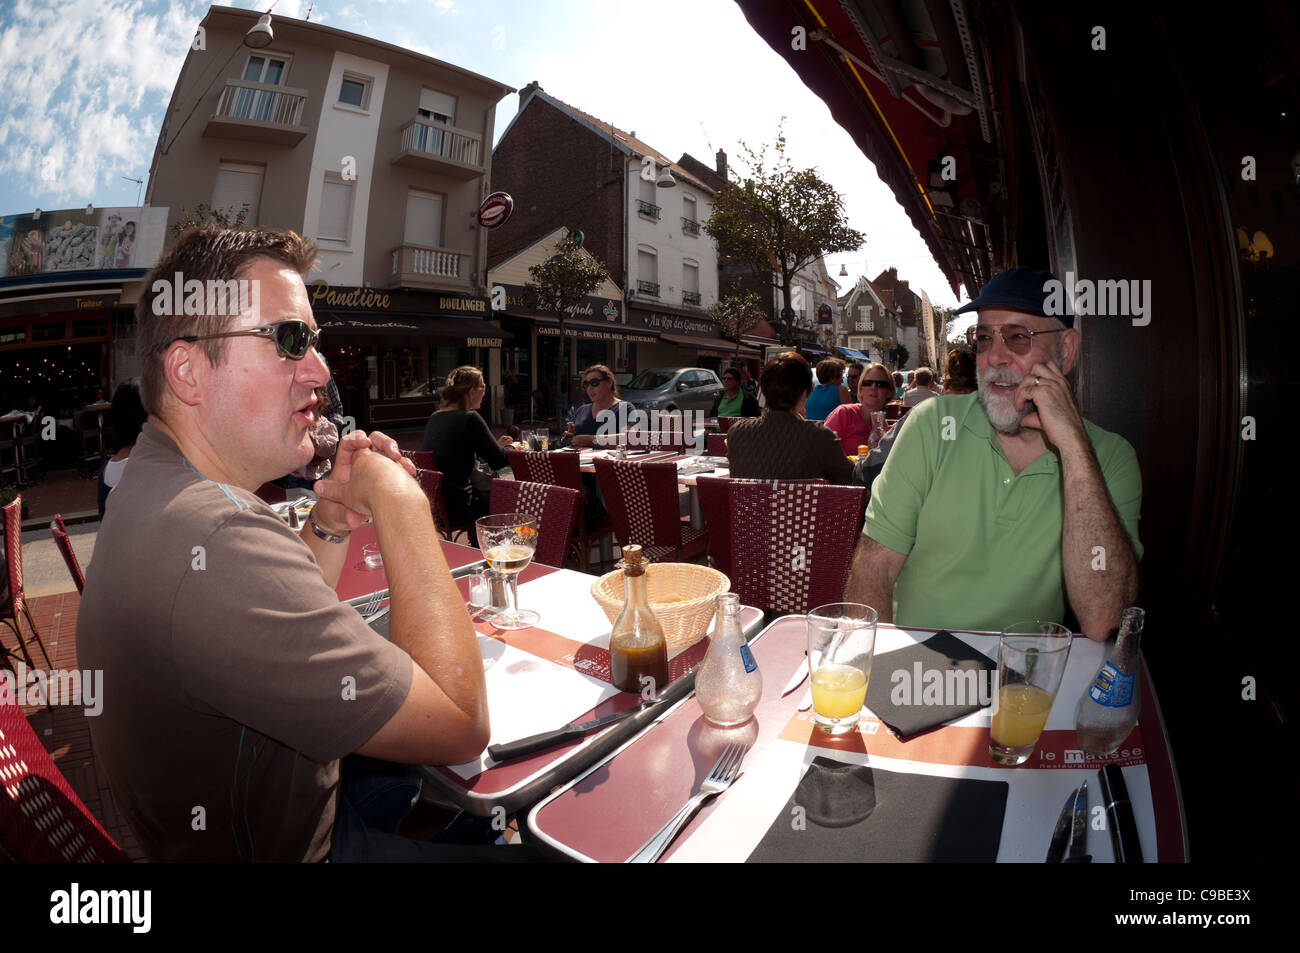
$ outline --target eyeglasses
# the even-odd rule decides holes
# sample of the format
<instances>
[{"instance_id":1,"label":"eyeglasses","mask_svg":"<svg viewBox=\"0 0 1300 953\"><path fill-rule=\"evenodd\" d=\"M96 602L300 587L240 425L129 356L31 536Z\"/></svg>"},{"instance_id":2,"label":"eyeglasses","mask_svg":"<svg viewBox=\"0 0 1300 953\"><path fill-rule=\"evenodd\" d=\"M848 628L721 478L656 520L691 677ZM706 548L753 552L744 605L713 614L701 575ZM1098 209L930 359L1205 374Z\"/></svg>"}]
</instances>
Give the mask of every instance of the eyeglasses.
<instances>
[{"instance_id":1,"label":"eyeglasses","mask_svg":"<svg viewBox=\"0 0 1300 953\"><path fill-rule=\"evenodd\" d=\"M968 328L966 332L967 343L973 347L979 355L992 349L995 329L1000 335L1005 346L1012 352L1022 356L1030 351L1033 335L1059 333L1068 329L1063 328L1039 331L1035 331L1016 324L1006 324L995 328L980 326Z\"/></svg>"},{"instance_id":2,"label":"eyeglasses","mask_svg":"<svg viewBox=\"0 0 1300 953\"><path fill-rule=\"evenodd\" d=\"M274 342L278 353L293 360L301 360L310 348L317 345L322 331L311 329L307 322L300 319L293 319L262 326L235 331L204 335L190 335L174 337L170 343L181 341L192 343L202 340L238 336L255 336L271 338Z\"/></svg>"},{"instance_id":3,"label":"eyeglasses","mask_svg":"<svg viewBox=\"0 0 1300 953\"><path fill-rule=\"evenodd\" d=\"M588 379L583 381L583 386L586 388L590 388L598 386L610 378L601 377L600 378Z\"/></svg>"},{"instance_id":4,"label":"eyeglasses","mask_svg":"<svg viewBox=\"0 0 1300 953\"><path fill-rule=\"evenodd\" d=\"M891 382L887 382L871 379L860 382L862 387L866 387L873 386L881 389L890 390L894 390L895 386L891 380Z\"/></svg>"}]
</instances>

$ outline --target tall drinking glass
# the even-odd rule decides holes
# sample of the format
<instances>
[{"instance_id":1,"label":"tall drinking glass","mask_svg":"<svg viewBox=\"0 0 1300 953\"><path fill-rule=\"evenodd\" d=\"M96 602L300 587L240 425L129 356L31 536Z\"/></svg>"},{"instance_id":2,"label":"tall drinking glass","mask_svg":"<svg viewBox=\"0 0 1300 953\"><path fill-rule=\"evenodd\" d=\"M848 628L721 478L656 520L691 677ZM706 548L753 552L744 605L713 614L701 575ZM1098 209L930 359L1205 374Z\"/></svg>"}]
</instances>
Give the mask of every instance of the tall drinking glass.
<instances>
[{"instance_id":1,"label":"tall drinking glass","mask_svg":"<svg viewBox=\"0 0 1300 953\"><path fill-rule=\"evenodd\" d=\"M489 567L507 576L508 608L489 620L500 629L522 629L535 625L540 619L538 612L518 609L517 576L531 561L538 541L539 521L530 515L519 513L509 513L480 518L476 522L479 546Z\"/></svg>"},{"instance_id":2,"label":"tall drinking glass","mask_svg":"<svg viewBox=\"0 0 1300 953\"><path fill-rule=\"evenodd\" d=\"M999 646L998 689L993 699L989 749L991 758L998 764L1016 766L1028 760L1041 735L1062 679L1073 638L1070 629L1056 623L1039 621L1017 623L1003 630Z\"/></svg>"},{"instance_id":3,"label":"tall drinking glass","mask_svg":"<svg viewBox=\"0 0 1300 953\"><path fill-rule=\"evenodd\" d=\"M821 731L835 736L855 730L865 700L873 661L878 614L869 606L851 603L821 605L807 614L808 657L815 723Z\"/></svg>"}]
</instances>

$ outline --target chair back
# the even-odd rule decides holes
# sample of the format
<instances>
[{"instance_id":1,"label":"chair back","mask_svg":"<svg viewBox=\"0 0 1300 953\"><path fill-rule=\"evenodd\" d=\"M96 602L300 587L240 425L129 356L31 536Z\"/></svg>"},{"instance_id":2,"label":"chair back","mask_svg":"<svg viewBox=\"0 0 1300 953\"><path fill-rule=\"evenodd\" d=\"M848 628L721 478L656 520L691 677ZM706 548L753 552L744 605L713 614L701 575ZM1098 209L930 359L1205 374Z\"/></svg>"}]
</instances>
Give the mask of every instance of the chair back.
<instances>
[{"instance_id":1,"label":"chair back","mask_svg":"<svg viewBox=\"0 0 1300 953\"><path fill-rule=\"evenodd\" d=\"M570 537L576 524L578 510L581 504L581 493L564 487L531 482L494 478L491 485L490 510L492 514L517 512L531 515L539 520L538 543L533 558L534 562L561 568L565 565Z\"/></svg>"},{"instance_id":2,"label":"chair back","mask_svg":"<svg viewBox=\"0 0 1300 953\"><path fill-rule=\"evenodd\" d=\"M443 527L448 526L444 504L440 490L442 475L439 471L420 468L417 468L415 476L430 505L431 514L436 524Z\"/></svg>"},{"instance_id":3,"label":"chair back","mask_svg":"<svg viewBox=\"0 0 1300 953\"><path fill-rule=\"evenodd\" d=\"M900 400L888 401L884 408L887 420L895 420L899 419L904 411L904 408Z\"/></svg>"},{"instance_id":4,"label":"chair back","mask_svg":"<svg viewBox=\"0 0 1300 953\"><path fill-rule=\"evenodd\" d=\"M707 435L707 443L706 452L708 456L717 457L725 457L727 453L726 433L712 433Z\"/></svg>"},{"instance_id":5,"label":"chair back","mask_svg":"<svg viewBox=\"0 0 1300 953\"><path fill-rule=\"evenodd\" d=\"M273 483L268 482L259 487L254 494L265 502L269 504L281 503L286 501L287 497L286 491L281 487Z\"/></svg>"},{"instance_id":6,"label":"chair back","mask_svg":"<svg viewBox=\"0 0 1300 953\"><path fill-rule=\"evenodd\" d=\"M3 507L4 535L5 554L9 579L9 601L17 603L22 595L23 577L21 534L21 496L17 496L11 503Z\"/></svg>"},{"instance_id":7,"label":"chair back","mask_svg":"<svg viewBox=\"0 0 1300 953\"><path fill-rule=\"evenodd\" d=\"M60 514L56 514L50 524L51 533L61 554L67 566L79 593L84 590L84 576L70 541L70 538Z\"/></svg>"},{"instance_id":8,"label":"chair back","mask_svg":"<svg viewBox=\"0 0 1300 953\"><path fill-rule=\"evenodd\" d=\"M711 554L714 568L730 577L731 571L729 493L730 478L700 475L696 480L696 489L700 506L709 535Z\"/></svg>"},{"instance_id":9,"label":"chair back","mask_svg":"<svg viewBox=\"0 0 1300 953\"><path fill-rule=\"evenodd\" d=\"M867 494L866 487L824 485L805 483L732 480L728 489L731 527L745 527L746 545L734 548L730 554L732 590L740 595L741 602L774 613L803 613L820 605L842 601L848 574L863 523Z\"/></svg>"},{"instance_id":10,"label":"chair back","mask_svg":"<svg viewBox=\"0 0 1300 953\"><path fill-rule=\"evenodd\" d=\"M508 449L504 452L516 480L564 487L581 492L580 454L563 451L519 451Z\"/></svg>"},{"instance_id":11,"label":"chair back","mask_svg":"<svg viewBox=\"0 0 1300 953\"><path fill-rule=\"evenodd\" d=\"M730 428L735 422L745 418L731 417L720 417L717 418L717 424L719 429L724 435L728 432Z\"/></svg>"},{"instance_id":12,"label":"chair back","mask_svg":"<svg viewBox=\"0 0 1300 953\"><path fill-rule=\"evenodd\" d=\"M437 470L435 457L432 451L413 451L401 450L401 455L413 461L418 469L423 469L433 471Z\"/></svg>"},{"instance_id":13,"label":"chair back","mask_svg":"<svg viewBox=\"0 0 1300 953\"><path fill-rule=\"evenodd\" d=\"M0 858L25 863L125 862L127 858L72 790L25 717L6 681L0 684Z\"/></svg>"},{"instance_id":14,"label":"chair back","mask_svg":"<svg viewBox=\"0 0 1300 953\"><path fill-rule=\"evenodd\" d=\"M596 457L594 461L597 477L617 538L621 544L638 544L644 548L659 547L681 547L682 539L676 465L671 462L612 461Z\"/></svg>"}]
</instances>

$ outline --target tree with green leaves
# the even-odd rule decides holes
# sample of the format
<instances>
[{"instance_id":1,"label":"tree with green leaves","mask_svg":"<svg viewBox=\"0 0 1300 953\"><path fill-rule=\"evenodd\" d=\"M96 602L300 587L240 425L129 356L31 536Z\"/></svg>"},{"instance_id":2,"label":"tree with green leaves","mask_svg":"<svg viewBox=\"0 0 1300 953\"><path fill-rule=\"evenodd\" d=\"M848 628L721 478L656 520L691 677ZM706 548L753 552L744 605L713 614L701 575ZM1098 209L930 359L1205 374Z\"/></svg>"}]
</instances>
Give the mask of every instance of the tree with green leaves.
<instances>
[{"instance_id":1,"label":"tree with green leaves","mask_svg":"<svg viewBox=\"0 0 1300 953\"><path fill-rule=\"evenodd\" d=\"M555 254L545 261L528 269L532 280L525 285L526 303L540 311L554 311L559 318L558 371L558 392L563 400L567 390L565 386L568 364L566 346L565 321L570 312L609 277L605 266L582 247L581 231L571 230L557 244Z\"/></svg>"},{"instance_id":2,"label":"tree with green leaves","mask_svg":"<svg viewBox=\"0 0 1300 953\"><path fill-rule=\"evenodd\" d=\"M770 158L766 144L756 152L742 141L741 145L750 174L743 183L734 179L714 196L712 213L704 228L717 242L720 262L747 264L759 278L781 290L784 311L783 342L794 345L794 323L793 276L825 254L856 251L865 243L865 236L850 227L840 194L813 169L796 170L786 155L784 131L780 126Z\"/></svg>"},{"instance_id":3,"label":"tree with green leaves","mask_svg":"<svg viewBox=\"0 0 1300 953\"><path fill-rule=\"evenodd\" d=\"M742 337L756 328L764 318L761 298L755 292L742 292L738 285L733 285L731 293L719 299L709 312L715 327L722 338L736 343L735 362L739 363Z\"/></svg>"},{"instance_id":4,"label":"tree with green leaves","mask_svg":"<svg viewBox=\"0 0 1300 953\"><path fill-rule=\"evenodd\" d=\"M897 369L902 369L908 360L910 353L904 344L899 343L896 347L894 352L895 358L895 365Z\"/></svg>"}]
</instances>

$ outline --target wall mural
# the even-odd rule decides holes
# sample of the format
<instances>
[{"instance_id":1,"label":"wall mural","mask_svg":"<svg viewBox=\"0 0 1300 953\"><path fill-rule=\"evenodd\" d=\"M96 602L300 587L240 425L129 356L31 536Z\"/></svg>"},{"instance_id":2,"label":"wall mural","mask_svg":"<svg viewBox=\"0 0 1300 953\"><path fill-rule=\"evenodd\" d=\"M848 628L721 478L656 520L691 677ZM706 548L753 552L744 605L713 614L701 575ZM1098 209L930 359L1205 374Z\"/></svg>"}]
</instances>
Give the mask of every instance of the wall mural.
<instances>
[{"instance_id":1,"label":"wall mural","mask_svg":"<svg viewBox=\"0 0 1300 953\"><path fill-rule=\"evenodd\" d=\"M27 213L0 217L0 278L44 273L150 267L154 261L137 260L146 257L156 259L156 255L142 256L137 253L145 232L159 229L157 209L136 207L113 207L87 212L83 209L44 211L39 218ZM161 233L153 238L161 240Z\"/></svg>"}]
</instances>

